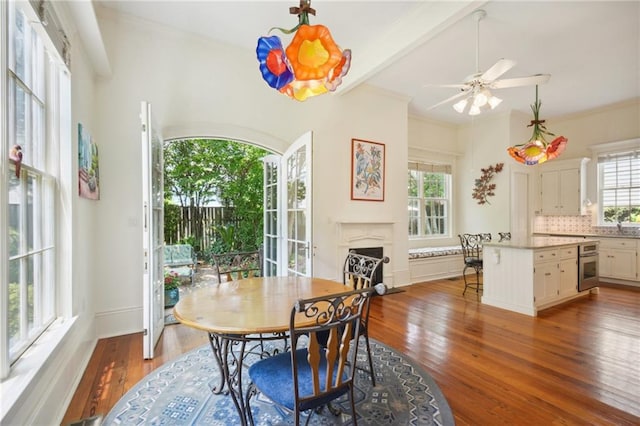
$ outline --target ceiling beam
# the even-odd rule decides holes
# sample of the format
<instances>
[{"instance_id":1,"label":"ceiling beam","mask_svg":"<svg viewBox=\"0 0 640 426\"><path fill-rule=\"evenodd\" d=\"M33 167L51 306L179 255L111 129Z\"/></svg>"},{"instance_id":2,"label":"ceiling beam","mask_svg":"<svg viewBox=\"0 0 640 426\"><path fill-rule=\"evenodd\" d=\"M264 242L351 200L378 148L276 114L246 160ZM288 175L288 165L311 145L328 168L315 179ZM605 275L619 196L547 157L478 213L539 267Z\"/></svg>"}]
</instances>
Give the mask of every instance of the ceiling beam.
<instances>
[{"instance_id":1,"label":"ceiling beam","mask_svg":"<svg viewBox=\"0 0 640 426\"><path fill-rule=\"evenodd\" d=\"M423 2L403 18L399 20L387 31L381 34L374 40L367 44L369 48L364 51L354 53L348 76L344 78L342 85L337 88L337 93L344 94L363 83L380 71L437 35L463 18L467 17L475 10L485 5L489 1L468 0L466 1L444 2L440 1L436 2L429 1Z\"/></svg>"},{"instance_id":2,"label":"ceiling beam","mask_svg":"<svg viewBox=\"0 0 640 426\"><path fill-rule=\"evenodd\" d=\"M79 38L84 46L86 53L90 59L91 63L96 74L102 77L107 77L111 76L112 72L109 60L95 12L93 2L89 1L70 1L68 4L69 10L77 27Z\"/></svg>"}]
</instances>

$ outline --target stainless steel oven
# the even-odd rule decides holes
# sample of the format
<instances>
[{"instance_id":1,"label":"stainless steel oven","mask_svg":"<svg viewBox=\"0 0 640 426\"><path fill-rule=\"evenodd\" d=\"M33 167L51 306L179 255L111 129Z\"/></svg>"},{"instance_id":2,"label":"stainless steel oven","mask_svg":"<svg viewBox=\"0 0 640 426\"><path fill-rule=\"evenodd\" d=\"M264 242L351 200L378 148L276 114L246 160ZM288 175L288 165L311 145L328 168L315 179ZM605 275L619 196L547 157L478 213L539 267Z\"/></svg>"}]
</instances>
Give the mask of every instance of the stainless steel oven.
<instances>
[{"instance_id":1,"label":"stainless steel oven","mask_svg":"<svg viewBox=\"0 0 640 426\"><path fill-rule=\"evenodd\" d=\"M579 244L578 267L578 291L584 291L592 288L598 286L599 282L599 271L598 242L591 242L587 243Z\"/></svg>"}]
</instances>

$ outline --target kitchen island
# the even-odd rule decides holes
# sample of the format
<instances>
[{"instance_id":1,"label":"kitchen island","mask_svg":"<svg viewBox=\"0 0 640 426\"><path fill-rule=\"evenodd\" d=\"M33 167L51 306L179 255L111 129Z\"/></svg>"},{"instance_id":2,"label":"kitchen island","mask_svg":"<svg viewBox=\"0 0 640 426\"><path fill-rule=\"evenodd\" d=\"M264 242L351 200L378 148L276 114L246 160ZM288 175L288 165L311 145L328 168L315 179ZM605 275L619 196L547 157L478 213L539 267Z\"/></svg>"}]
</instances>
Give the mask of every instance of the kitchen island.
<instances>
[{"instance_id":1,"label":"kitchen island","mask_svg":"<svg viewBox=\"0 0 640 426\"><path fill-rule=\"evenodd\" d=\"M484 242L483 247L483 290L482 303L536 317L538 311L589 293L589 290L579 293L577 289L578 277L578 261L579 245L597 241L597 239L565 237L526 237L500 242Z\"/></svg>"}]
</instances>

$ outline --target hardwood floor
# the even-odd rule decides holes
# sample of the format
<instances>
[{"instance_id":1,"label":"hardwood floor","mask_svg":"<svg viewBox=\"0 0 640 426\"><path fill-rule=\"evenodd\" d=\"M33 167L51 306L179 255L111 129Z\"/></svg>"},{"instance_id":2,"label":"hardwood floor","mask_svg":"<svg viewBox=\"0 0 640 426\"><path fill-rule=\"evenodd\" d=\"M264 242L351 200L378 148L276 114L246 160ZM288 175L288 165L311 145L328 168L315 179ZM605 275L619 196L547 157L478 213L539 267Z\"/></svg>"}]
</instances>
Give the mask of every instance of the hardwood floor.
<instances>
[{"instance_id":1,"label":"hardwood floor","mask_svg":"<svg viewBox=\"0 0 640 426\"><path fill-rule=\"evenodd\" d=\"M546 425L596 424L601 425L640 425L640 289L619 286L601 287L599 295L589 295L542 312L535 318L480 304L472 291L462 297L462 280L440 280L403 287L405 291L376 298L372 304L370 336L400 351L420 363L433 377L448 400L458 425L486 425L509 424ZM64 418L62 425L97 414L106 414L124 393L153 369L191 349L208 343L205 333L180 325L173 325L165 328L158 347L159 356L151 361L142 361L142 335L136 334L100 340Z\"/></svg>"}]
</instances>

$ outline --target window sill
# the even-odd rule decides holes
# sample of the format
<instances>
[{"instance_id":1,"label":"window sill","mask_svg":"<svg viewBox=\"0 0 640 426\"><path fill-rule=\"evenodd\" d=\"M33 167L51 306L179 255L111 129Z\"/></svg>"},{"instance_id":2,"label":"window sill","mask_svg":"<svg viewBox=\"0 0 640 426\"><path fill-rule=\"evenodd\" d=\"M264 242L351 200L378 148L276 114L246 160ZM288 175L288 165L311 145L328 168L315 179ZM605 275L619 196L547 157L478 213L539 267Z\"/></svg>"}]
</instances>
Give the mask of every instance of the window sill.
<instances>
[{"instance_id":1,"label":"window sill","mask_svg":"<svg viewBox=\"0 0 640 426\"><path fill-rule=\"evenodd\" d=\"M77 317L67 319L57 319L42 335L21 357L12 367L9 376L0 382L0 425L4 422L5 417L11 412L15 405L28 391L47 364L54 355L60 348L65 337L71 329Z\"/></svg>"}]
</instances>

